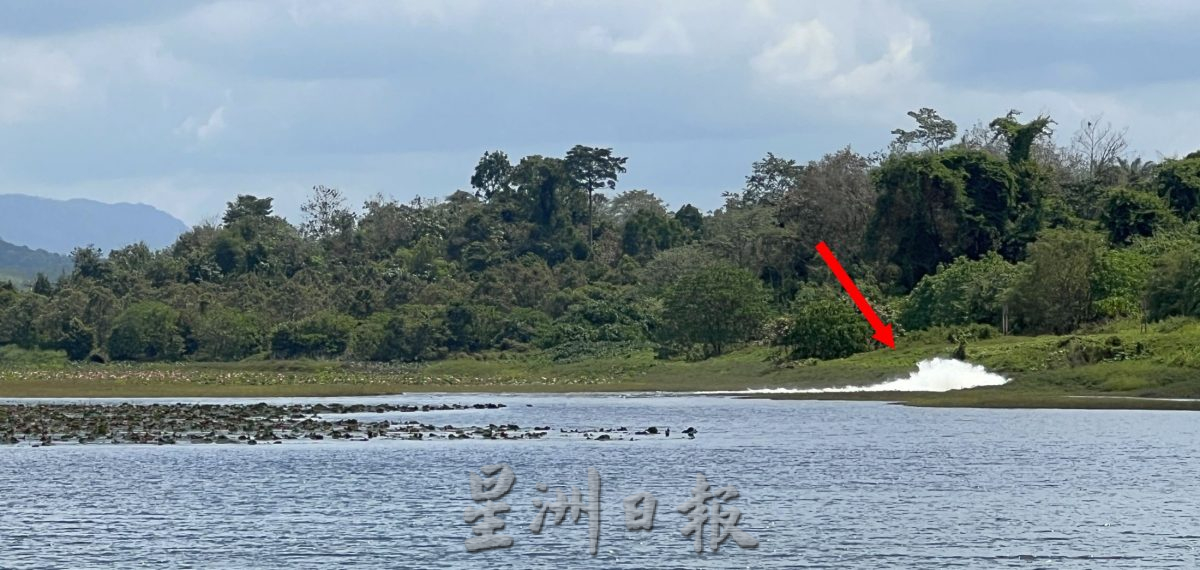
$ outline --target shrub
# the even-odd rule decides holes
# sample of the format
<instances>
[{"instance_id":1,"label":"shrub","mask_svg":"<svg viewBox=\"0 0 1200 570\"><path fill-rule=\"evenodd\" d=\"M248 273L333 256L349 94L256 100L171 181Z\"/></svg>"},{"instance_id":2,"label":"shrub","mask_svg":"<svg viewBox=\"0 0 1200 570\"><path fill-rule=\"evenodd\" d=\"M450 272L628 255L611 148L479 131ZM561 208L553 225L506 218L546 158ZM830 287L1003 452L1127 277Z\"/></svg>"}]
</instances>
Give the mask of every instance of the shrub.
<instances>
[{"instance_id":1,"label":"shrub","mask_svg":"<svg viewBox=\"0 0 1200 570\"><path fill-rule=\"evenodd\" d=\"M271 336L270 345L273 358L295 358L299 357L322 358L338 357L346 352L352 335L357 323L353 318L342 314L323 312L303 320L285 323L275 328Z\"/></svg>"},{"instance_id":2,"label":"shrub","mask_svg":"<svg viewBox=\"0 0 1200 570\"><path fill-rule=\"evenodd\" d=\"M219 306L210 309L198 318L193 328L193 337L197 344L197 355L203 359L220 360L241 360L263 350L265 331L260 319L255 315Z\"/></svg>"},{"instance_id":3,"label":"shrub","mask_svg":"<svg viewBox=\"0 0 1200 570\"><path fill-rule=\"evenodd\" d=\"M131 305L117 317L108 343L109 355L113 360L135 360L139 361L178 360L183 354L183 339L178 329L179 313L161 302L147 301Z\"/></svg>"},{"instance_id":4,"label":"shrub","mask_svg":"<svg viewBox=\"0 0 1200 570\"><path fill-rule=\"evenodd\" d=\"M831 294L802 293L791 312L785 319L781 330L772 343L785 348L790 359L803 359L807 358L828 359L842 358L870 349L870 342L873 332L870 326L849 300L838 299Z\"/></svg>"},{"instance_id":5,"label":"shrub","mask_svg":"<svg viewBox=\"0 0 1200 570\"><path fill-rule=\"evenodd\" d=\"M971 323L983 323L999 325L1001 320L1005 295L1019 274L1019 267L1009 263L993 251L976 261L961 256L952 263L939 266L936 273L924 276L905 300L900 320L906 328L915 330L938 326L961 325Z\"/></svg>"}]
</instances>

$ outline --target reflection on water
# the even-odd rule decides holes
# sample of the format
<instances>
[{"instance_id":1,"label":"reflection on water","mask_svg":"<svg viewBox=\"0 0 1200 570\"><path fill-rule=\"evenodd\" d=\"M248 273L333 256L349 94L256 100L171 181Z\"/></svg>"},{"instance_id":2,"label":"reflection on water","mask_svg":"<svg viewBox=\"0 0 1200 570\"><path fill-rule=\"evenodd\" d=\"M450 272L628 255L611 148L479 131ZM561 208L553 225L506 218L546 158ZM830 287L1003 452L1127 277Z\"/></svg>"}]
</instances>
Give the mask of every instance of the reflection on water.
<instances>
[{"instance_id":1,"label":"reflection on water","mask_svg":"<svg viewBox=\"0 0 1200 570\"><path fill-rule=\"evenodd\" d=\"M503 401L509 408L420 414L428 423L550 425L556 428L670 427L673 435L604 442L552 437L535 441L421 441L323 442L260 446L108 446L0 447L0 567L212 567L563 568L567 567L930 568L1141 568L1194 567L1200 540L1200 497L1196 485L1200 438L1197 416L1184 412L918 409L877 403L764 401L692 397L410 395L382 399L407 403ZM692 539L680 533L688 519L675 509L686 501L699 472L715 487L735 485L741 495L731 503L744 513L738 526L760 541L757 549L743 549L728 540L717 553L694 554ZM516 472L504 531L515 539L511 549L467 553L463 544L471 531L462 514L473 505L467 473L503 461ZM587 467L598 468L602 481L599 553L589 557L587 517L531 533L535 499L553 498L556 487L587 487ZM621 499L644 490L659 499L653 531L626 532ZM680 434L689 425L700 431L693 441ZM328 401L372 401L378 398L336 398ZM549 484L550 494L537 492L537 483Z\"/></svg>"}]
</instances>

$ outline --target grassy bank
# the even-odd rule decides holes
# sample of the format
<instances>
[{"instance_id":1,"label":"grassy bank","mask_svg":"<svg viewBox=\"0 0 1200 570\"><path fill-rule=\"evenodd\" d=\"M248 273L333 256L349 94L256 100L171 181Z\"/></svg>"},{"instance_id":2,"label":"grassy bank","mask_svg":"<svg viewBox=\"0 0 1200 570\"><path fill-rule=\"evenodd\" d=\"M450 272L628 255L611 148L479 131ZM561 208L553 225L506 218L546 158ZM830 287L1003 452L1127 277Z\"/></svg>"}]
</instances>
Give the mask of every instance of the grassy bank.
<instances>
[{"instance_id":1,"label":"grassy bank","mask_svg":"<svg viewBox=\"0 0 1200 570\"><path fill-rule=\"evenodd\" d=\"M649 348L632 348L557 360L546 354L497 353L458 358L422 365L375 365L313 361L255 361L236 363L214 363L74 365L41 354L0 353L0 397L350 396L407 392L497 392L702 391L773 387L812 388L873 383L908 374L921 359L952 355L957 347L944 331L929 331L899 338L897 351L880 350L834 361L777 363L774 350L753 347L702 362L657 360ZM853 394L788 396L797 398L884 399L929 406L1195 409L1196 404L1148 398L1200 398L1200 322L1171 321L1146 328L1136 324L1117 324L1085 334L1065 336L1001 337L969 341L966 348L969 360L1014 379L1007 386L936 394ZM1077 396L1117 396L1121 398L1081 398Z\"/></svg>"}]
</instances>

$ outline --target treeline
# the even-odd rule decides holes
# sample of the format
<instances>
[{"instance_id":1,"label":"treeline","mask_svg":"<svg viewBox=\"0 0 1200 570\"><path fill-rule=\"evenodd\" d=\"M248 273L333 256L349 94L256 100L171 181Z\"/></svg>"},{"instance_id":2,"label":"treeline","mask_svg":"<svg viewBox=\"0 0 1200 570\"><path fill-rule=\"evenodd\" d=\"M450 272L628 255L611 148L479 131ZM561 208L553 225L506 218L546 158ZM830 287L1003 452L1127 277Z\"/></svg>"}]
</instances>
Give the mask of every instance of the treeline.
<instances>
[{"instance_id":1,"label":"treeline","mask_svg":"<svg viewBox=\"0 0 1200 570\"><path fill-rule=\"evenodd\" d=\"M1066 333L1101 321L1200 315L1200 152L1155 163L1128 155L1122 132L1097 119L1085 122L1066 144L1055 143L1055 123L1045 116L1023 122L1016 111L964 131L929 108L910 113L915 127L897 130L890 149L866 157L846 147L807 164L769 154L753 165L743 188L726 194L724 207L704 214L691 204L672 210L648 190L615 191L627 161L610 149L576 146L561 157L528 156L514 162L500 150L484 154L469 181L473 191L403 203L378 197L351 209L336 189L316 186L297 227L273 213L272 200L244 194L229 203L220 223L197 226L160 252L138 244L106 253L87 247L75 249L71 273L53 282L41 275L28 291L0 284L0 345L63 350L74 360L237 360L249 358L337 358L380 361L426 361L463 353L540 350L558 360L653 347L664 357L711 357L747 341L770 343L792 358L834 358L872 349L871 333L815 254L815 243L828 241L886 320L897 322L899 333L934 327L960 327L987 335L1002 327L1015 334Z\"/></svg>"}]
</instances>

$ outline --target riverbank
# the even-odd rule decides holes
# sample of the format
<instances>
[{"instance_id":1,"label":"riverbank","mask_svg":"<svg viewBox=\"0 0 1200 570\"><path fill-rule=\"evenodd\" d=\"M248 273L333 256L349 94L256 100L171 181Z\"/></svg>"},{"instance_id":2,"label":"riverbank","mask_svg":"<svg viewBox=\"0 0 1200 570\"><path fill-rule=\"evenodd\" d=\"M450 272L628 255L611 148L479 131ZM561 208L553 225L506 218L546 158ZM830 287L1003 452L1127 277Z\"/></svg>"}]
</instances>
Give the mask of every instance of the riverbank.
<instances>
[{"instance_id":1,"label":"riverbank","mask_svg":"<svg viewBox=\"0 0 1200 570\"><path fill-rule=\"evenodd\" d=\"M761 346L702 361L658 360L649 347L627 347L558 360L544 353L497 353L459 357L421 365L379 365L322 361L249 361L234 363L111 364L69 364L48 358L0 361L0 398L41 397L252 397L357 396L420 392L540 393L665 391L670 392L735 391L763 388L816 389L851 385L864 386L909 375L920 361L953 355L958 347L947 331L928 331L899 338L897 350L879 350L833 361L778 362L778 352ZM770 394L761 397L888 400L923 406L1195 409L1200 406L1170 399L1200 398L1200 322L1174 321L1143 329L1138 325L1117 325L1080 335L973 339L966 343L967 360L1013 380L1004 386L939 393ZM1116 396L1120 398L1080 398L1076 396Z\"/></svg>"}]
</instances>

